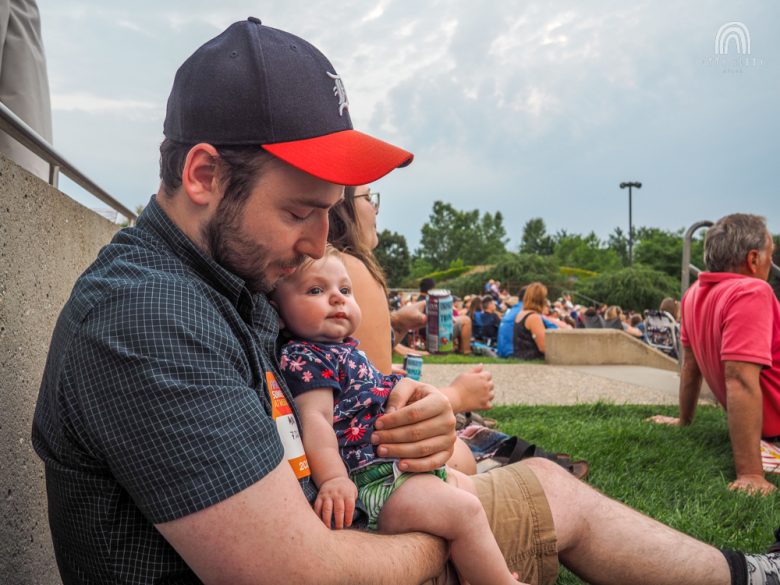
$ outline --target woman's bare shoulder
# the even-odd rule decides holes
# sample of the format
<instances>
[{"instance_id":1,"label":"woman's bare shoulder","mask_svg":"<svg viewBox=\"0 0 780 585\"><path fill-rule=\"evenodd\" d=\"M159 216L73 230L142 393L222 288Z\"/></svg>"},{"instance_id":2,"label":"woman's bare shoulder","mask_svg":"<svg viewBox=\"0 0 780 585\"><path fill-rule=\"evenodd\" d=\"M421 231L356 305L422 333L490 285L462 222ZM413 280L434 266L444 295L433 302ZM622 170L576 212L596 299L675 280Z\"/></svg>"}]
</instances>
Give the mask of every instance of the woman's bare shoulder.
<instances>
[{"instance_id":1,"label":"woman's bare shoulder","mask_svg":"<svg viewBox=\"0 0 780 585\"><path fill-rule=\"evenodd\" d=\"M515 316L515 323L519 323L525 318L527 317L526 322L527 326L538 323L542 323L542 319L540 314L536 311L532 310L522 310Z\"/></svg>"},{"instance_id":2,"label":"woman's bare shoulder","mask_svg":"<svg viewBox=\"0 0 780 585\"><path fill-rule=\"evenodd\" d=\"M344 253L342 258L352 283L355 295L361 303L364 301L375 301L379 299L385 300L384 288L375 279L365 264L357 257Z\"/></svg>"},{"instance_id":3,"label":"woman's bare shoulder","mask_svg":"<svg viewBox=\"0 0 780 585\"><path fill-rule=\"evenodd\" d=\"M355 276L370 276L370 273L365 263L357 257L347 253L343 252L341 254L341 258L351 276L355 273Z\"/></svg>"}]
</instances>

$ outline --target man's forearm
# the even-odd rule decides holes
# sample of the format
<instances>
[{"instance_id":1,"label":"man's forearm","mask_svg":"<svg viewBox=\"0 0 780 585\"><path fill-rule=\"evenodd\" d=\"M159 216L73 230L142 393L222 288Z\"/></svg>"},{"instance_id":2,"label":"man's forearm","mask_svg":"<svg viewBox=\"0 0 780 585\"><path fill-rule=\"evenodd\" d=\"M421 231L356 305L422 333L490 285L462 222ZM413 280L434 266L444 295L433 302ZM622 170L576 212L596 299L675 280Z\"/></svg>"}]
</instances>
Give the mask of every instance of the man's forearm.
<instances>
[{"instance_id":1,"label":"man's forearm","mask_svg":"<svg viewBox=\"0 0 780 585\"><path fill-rule=\"evenodd\" d=\"M681 370L679 391L680 425L686 426L692 423L695 413L701 388L702 376L694 355L690 347L685 347L683 353L683 361Z\"/></svg>"},{"instance_id":2,"label":"man's forearm","mask_svg":"<svg viewBox=\"0 0 780 585\"><path fill-rule=\"evenodd\" d=\"M341 583L370 583L379 585L412 584L416 585L433 578L442 572L447 558L447 545L445 540L427 534L417 533L409 533L397 535L380 535L352 530L333 531L335 549L341 553L338 563L329 563L330 567L338 568L326 582ZM361 549L367 557L372 559L370 563L355 562L355 553ZM311 582L323 583L322 579ZM372 550L381 554L371 554Z\"/></svg>"},{"instance_id":3,"label":"man's forearm","mask_svg":"<svg viewBox=\"0 0 780 585\"><path fill-rule=\"evenodd\" d=\"M727 392L728 424L737 477L748 475L763 475L763 470L760 452L760 446L762 419L762 400L760 387L756 381L755 387L739 379L726 379Z\"/></svg>"},{"instance_id":4,"label":"man's forearm","mask_svg":"<svg viewBox=\"0 0 780 585\"><path fill-rule=\"evenodd\" d=\"M185 517L155 526L203 581L209 585L246 585L260 583L340 584L345 583L419 583L438 574L444 566L447 554L446 541L432 536L418 533L387 536L351 530L331 530L317 517L306 500L289 465L283 461L261 480L238 493L214 505ZM370 558L370 563L358 561Z\"/></svg>"}]
</instances>

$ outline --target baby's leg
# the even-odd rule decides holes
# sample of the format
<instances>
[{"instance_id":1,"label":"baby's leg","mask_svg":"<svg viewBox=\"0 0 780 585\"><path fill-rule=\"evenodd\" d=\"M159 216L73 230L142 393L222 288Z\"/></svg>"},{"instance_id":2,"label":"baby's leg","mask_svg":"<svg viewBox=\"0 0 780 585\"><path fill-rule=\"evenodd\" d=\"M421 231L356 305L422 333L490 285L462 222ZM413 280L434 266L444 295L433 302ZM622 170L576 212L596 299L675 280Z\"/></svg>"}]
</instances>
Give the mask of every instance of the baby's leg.
<instances>
[{"instance_id":1,"label":"baby's leg","mask_svg":"<svg viewBox=\"0 0 780 585\"><path fill-rule=\"evenodd\" d=\"M476 495L476 489L472 479L466 474L447 466L447 483L455 487Z\"/></svg>"},{"instance_id":2,"label":"baby's leg","mask_svg":"<svg viewBox=\"0 0 780 585\"><path fill-rule=\"evenodd\" d=\"M418 474L409 478L385 503L379 518L379 531L387 533L400 533L418 531L434 534L450 541L452 560L458 570L471 585L511 583L517 585L517 581L511 574L490 529L484 509L476 496L464 490L455 487L430 474Z\"/></svg>"}]
</instances>

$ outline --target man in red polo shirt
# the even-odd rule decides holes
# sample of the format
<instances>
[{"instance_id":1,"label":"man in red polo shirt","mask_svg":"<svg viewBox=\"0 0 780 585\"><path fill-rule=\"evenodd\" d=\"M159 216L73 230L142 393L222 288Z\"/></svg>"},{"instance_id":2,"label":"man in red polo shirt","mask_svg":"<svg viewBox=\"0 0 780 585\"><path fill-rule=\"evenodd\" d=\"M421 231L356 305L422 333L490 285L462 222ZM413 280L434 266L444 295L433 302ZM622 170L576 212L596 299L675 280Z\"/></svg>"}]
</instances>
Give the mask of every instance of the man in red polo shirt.
<instances>
[{"instance_id":1,"label":"man in red polo shirt","mask_svg":"<svg viewBox=\"0 0 780 585\"><path fill-rule=\"evenodd\" d=\"M653 416L653 422L685 426L693 421L703 377L728 414L728 423L737 476L730 488L765 494L775 490L775 486L764 478L760 445L760 440L780 441L780 305L767 281L772 265L773 241L763 217L745 214L734 214L721 218L706 234L704 259L709 272L704 272L685 294L682 303L682 329L683 361L680 384L680 418Z\"/></svg>"}]
</instances>

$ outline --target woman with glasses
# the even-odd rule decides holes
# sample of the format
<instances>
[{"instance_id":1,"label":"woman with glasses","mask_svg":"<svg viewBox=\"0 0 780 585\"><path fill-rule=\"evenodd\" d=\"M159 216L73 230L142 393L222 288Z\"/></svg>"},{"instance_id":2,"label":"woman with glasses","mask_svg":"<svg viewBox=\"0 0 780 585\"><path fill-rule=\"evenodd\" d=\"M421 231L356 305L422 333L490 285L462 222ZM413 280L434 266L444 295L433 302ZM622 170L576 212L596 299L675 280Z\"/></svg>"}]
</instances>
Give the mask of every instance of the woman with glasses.
<instances>
[{"instance_id":1,"label":"woman with glasses","mask_svg":"<svg viewBox=\"0 0 780 585\"><path fill-rule=\"evenodd\" d=\"M407 305L396 311L390 312L387 299L387 289L384 274L372 253L378 244L376 220L381 198L367 186L346 187L344 200L332 208L329 215L330 226L328 240L336 248L344 253L343 260L353 284L353 294L362 312L362 322L353 335L360 343L360 348L382 373L389 374L392 370L393 335L397 341L408 331L422 326L425 319L419 303ZM439 389L449 397L455 413L490 408L494 395L492 375L479 366L470 369L456 378L448 387ZM458 440L453 458L448 464L466 473L475 473L476 466L470 449Z\"/></svg>"}]
</instances>

